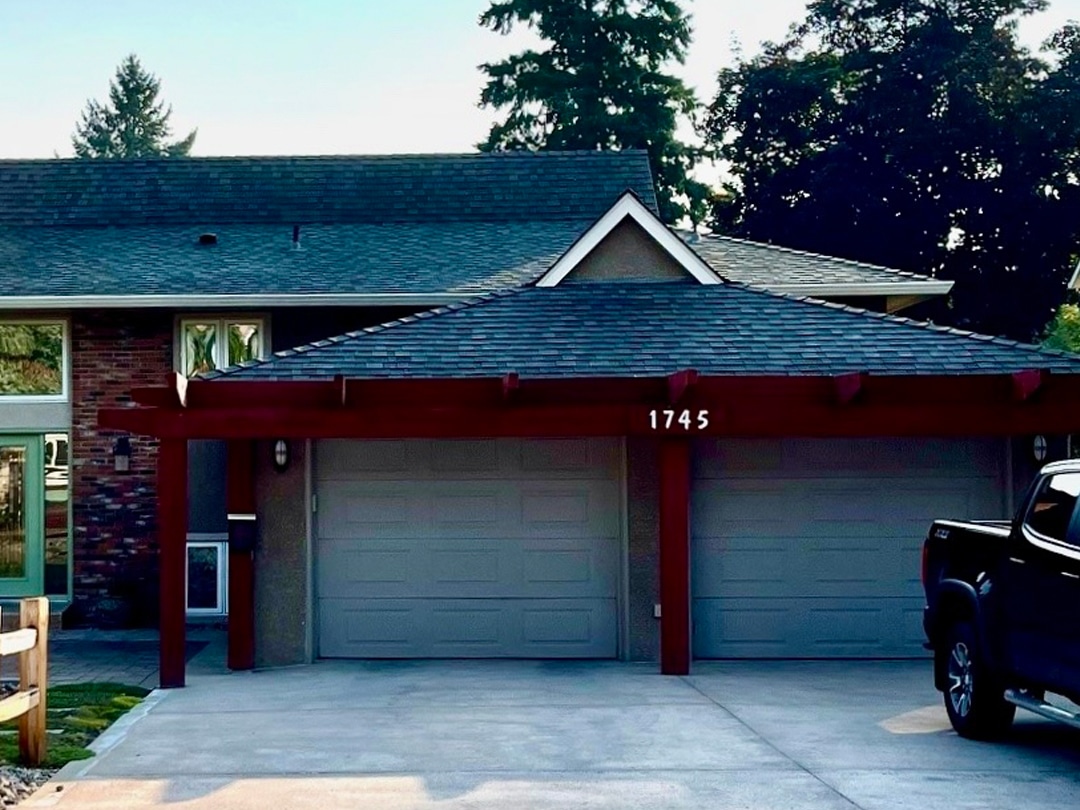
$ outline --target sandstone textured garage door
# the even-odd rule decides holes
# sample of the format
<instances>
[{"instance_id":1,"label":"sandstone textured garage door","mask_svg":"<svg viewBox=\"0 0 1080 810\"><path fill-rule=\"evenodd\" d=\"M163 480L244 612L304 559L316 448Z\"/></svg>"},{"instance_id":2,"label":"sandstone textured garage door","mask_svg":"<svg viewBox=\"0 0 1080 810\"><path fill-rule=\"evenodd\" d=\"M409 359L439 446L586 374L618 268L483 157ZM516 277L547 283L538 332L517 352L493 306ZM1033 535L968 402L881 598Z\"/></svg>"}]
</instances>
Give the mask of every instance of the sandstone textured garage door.
<instances>
[{"instance_id":1,"label":"sandstone textured garage door","mask_svg":"<svg viewBox=\"0 0 1080 810\"><path fill-rule=\"evenodd\" d=\"M923 596L919 579L921 544L934 518L1005 518L1003 470L1005 456L1004 441L879 440L702 441L695 446L695 479L692 497L692 536L693 652L697 658L782 657L900 657L925 655L921 622Z\"/></svg>"},{"instance_id":2,"label":"sandstone textured garage door","mask_svg":"<svg viewBox=\"0 0 1080 810\"><path fill-rule=\"evenodd\" d=\"M620 565L619 447L612 441L502 439L486 441L326 441L316 449L317 520L316 567L319 654L324 657L534 657L541 658L616 656L618 586Z\"/></svg>"}]
</instances>

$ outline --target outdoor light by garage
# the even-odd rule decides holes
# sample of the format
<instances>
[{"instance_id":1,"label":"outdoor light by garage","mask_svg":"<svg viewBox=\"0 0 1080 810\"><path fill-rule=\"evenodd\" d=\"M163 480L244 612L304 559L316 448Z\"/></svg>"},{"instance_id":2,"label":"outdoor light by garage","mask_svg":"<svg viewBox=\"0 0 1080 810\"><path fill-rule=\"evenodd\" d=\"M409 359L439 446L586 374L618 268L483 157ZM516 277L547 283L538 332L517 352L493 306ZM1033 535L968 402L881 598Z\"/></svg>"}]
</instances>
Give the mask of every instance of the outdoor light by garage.
<instances>
[{"instance_id":1,"label":"outdoor light by garage","mask_svg":"<svg viewBox=\"0 0 1080 810\"><path fill-rule=\"evenodd\" d=\"M115 472L127 472L130 470L131 448L130 438L126 436L121 436L114 441L112 452Z\"/></svg>"},{"instance_id":2,"label":"outdoor light by garage","mask_svg":"<svg viewBox=\"0 0 1080 810\"><path fill-rule=\"evenodd\" d=\"M279 472L283 472L287 469L289 461L289 447L287 441L283 439L277 439L273 446L273 464L275 469Z\"/></svg>"}]
</instances>

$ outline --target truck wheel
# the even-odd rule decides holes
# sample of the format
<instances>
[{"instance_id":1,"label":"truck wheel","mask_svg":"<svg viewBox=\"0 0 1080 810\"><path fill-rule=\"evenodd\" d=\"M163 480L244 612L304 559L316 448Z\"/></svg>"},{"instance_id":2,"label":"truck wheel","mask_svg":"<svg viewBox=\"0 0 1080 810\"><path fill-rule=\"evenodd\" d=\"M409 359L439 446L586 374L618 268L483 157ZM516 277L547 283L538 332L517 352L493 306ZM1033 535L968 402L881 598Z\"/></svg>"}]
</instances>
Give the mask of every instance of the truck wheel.
<instances>
[{"instance_id":1,"label":"truck wheel","mask_svg":"<svg viewBox=\"0 0 1080 810\"><path fill-rule=\"evenodd\" d=\"M1014 719L1016 707L1004 699L1005 688L987 673L980 657L974 628L969 622L959 622L952 625L946 635L946 643L941 651L946 657L945 667L947 675L944 703L951 723L958 734L967 738L985 740L997 738L1006 732Z\"/></svg>"}]
</instances>

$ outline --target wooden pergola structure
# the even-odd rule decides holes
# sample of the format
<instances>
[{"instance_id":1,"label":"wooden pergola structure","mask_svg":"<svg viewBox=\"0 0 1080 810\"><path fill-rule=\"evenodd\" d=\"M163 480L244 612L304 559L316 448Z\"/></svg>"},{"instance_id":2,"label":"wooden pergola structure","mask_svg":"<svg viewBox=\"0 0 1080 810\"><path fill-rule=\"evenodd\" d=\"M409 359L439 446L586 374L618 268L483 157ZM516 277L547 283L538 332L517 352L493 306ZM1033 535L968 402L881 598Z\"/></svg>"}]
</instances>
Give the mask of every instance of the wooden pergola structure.
<instances>
[{"instance_id":1,"label":"wooden pergola structure","mask_svg":"<svg viewBox=\"0 0 1080 810\"><path fill-rule=\"evenodd\" d=\"M690 545L691 441L698 437L929 437L1002 436L1080 432L1080 375L1053 375L1038 369L1004 374L873 376L858 372L836 376L711 376L688 369L663 377L523 379L511 371L498 378L410 379L334 379L319 381L268 381L224 378L188 381L178 375L161 386L132 391L133 407L101 409L99 427L158 438L158 517L160 556L161 686L184 686L187 441L195 438L228 441L228 512L251 517L256 511L252 449L255 440L340 438L655 437L659 442L659 513L660 670L666 674L687 674L690 667ZM254 553L244 544L230 548L228 665L235 670L254 667Z\"/></svg>"}]
</instances>

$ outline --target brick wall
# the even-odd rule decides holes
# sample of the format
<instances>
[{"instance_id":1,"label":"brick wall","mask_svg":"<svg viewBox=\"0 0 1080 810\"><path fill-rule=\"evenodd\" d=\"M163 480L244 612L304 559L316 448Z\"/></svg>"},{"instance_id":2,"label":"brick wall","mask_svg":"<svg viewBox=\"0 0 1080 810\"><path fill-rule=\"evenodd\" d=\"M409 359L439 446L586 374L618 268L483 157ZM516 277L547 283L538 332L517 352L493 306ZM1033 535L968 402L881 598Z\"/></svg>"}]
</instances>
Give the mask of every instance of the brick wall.
<instances>
[{"instance_id":1,"label":"brick wall","mask_svg":"<svg viewBox=\"0 0 1080 810\"><path fill-rule=\"evenodd\" d=\"M125 311L102 311L75 313L72 319L72 454L74 621L98 626L153 626L157 618L156 495L156 440L133 436L130 472L114 472L112 449L118 433L97 429L98 408L128 404L132 387L163 384L172 366L173 315L163 310Z\"/></svg>"}]
</instances>

